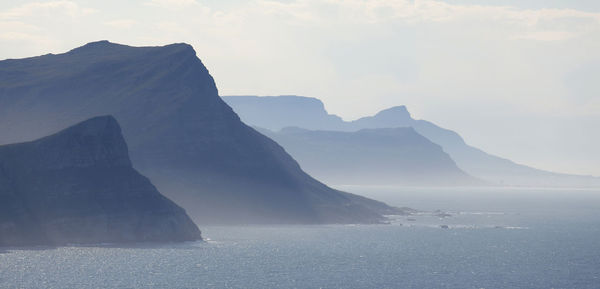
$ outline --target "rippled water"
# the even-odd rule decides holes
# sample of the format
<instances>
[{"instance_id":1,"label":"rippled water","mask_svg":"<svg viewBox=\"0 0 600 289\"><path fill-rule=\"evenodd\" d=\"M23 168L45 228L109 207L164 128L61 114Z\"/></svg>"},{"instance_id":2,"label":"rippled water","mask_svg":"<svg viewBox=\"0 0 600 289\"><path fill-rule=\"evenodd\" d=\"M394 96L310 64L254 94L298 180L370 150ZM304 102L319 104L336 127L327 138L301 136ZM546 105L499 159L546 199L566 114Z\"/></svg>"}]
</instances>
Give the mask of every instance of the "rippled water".
<instances>
[{"instance_id":1,"label":"rippled water","mask_svg":"<svg viewBox=\"0 0 600 289\"><path fill-rule=\"evenodd\" d=\"M351 191L367 193L396 205L408 204L414 207L430 210L438 209L449 211L453 216L448 218L420 215L410 218L398 218L392 225L348 226L339 225L317 226L213 227L203 227L204 242L135 247L79 247L20 249L0 249L0 288L313 288L600 288L600 191L522 190L451 190L375 188L344 188ZM448 225L449 229L442 229L439 225Z\"/></svg>"}]
</instances>

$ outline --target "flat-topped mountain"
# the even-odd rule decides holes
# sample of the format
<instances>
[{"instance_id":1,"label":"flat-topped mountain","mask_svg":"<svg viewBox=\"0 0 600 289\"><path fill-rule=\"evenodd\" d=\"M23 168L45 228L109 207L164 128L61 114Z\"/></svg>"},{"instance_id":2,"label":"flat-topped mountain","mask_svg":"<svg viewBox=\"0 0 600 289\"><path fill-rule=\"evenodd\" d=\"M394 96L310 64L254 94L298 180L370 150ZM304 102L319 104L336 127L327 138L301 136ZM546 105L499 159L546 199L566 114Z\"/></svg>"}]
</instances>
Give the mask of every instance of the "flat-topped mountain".
<instances>
[{"instance_id":1,"label":"flat-topped mountain","mask_svg":"<svg viewBox=\"0 0 600 289\"><path fill-rule=\"evenodd\" d=\"M327 130L343 130L346 125L339 116L328 114L323 104L319 99L307 97L302 97L291 95L282 95L273 97L267 96L263 97L251 96L227 96L222 98L227 102L231 104L236 112L240 112L243 121L247 124L257 127L265 128L276 131L282 128L290 126L310 129ZM257 106L257 101L260 101L260 106Z\"/></svg>"},{"instance_id":2,"label":"flat-topped mountain","mask_svg":"<svg viewBox=\"0 0 600 289\"><path fill-rule=\"evenodd\" d=\"M458 168L452 159L443 151L441 147L422 136L410 127L375 129L364 129L354 132L332 131L316 131L289 127L277 132L270 131L265 129L260 131L283 146L301 164L302 168L312 175L331 184L372 185L454 185L481 184L484 183L468 175Z\"/></svg>"},{"instance_id":3,"label":"flat-topped mountain","mask_svg":"<svg viewBox=\"0 0 600 289\"><path fill-rule=\"evenodd\" d=\"M102 41L88 44L65 53L14 60L0 61L0 144L34 139L93 116L111 114L120 122L134 166L151 179L160 191L183 207L197 223L227 223L231 224L254 223L367 223L381 221L381 214L394 210L386 205L331 189L303 172L298 165L278 144L244 124L228 105L220 99L213 79L192 48L186 44L175 44L159 47L134 47Z\"/></svg>"},{"instance_id":4,"label":"flat-topped mountain","mask_svg":"<svg viewBox=\"0 0 600 289\"><path fill-rule=\"evenodd\" d=\"M223 98L240 116L245 123L276 131L292 126L313 130L355 131L363 129L406 127L413 127L415 131L442 147L445 152L456 162L457 166L468 174L494 184L524 186L576 186L581 187L600 186L600 178L594 177L563 174L544 171L515 163L509 160L492 155L467 144L460 135L453 131L442 128L428 121L413 119L405 106L393 107L382 111L373 116L365 117L352 121L344 121L338 117L327 113L318 99L299 96L272 96L268 97L246 96L224 96ZM294 115L303 116L311 119L283 118L278 116L285 115L288 111ZM302 113L297 113L298 107L310 108ZM303 102L312 104L310 105L299 105ZM272 107L277 107L277 111L273 111Z\"/></svg>"},{"instance_id":5,"label":"flat-topped mountain","mask_svg":"<svg viewBox=\"0 0 600 289\"><path fill-rule=\"evenodd\" d=\"M108 115L91 119L36 141L0 146L0 246L51 245L102 243L184 241L201 239L200 232L183 209L159 193L147 178L139 174L131 165L126 144L121 134L120 128L115 119Z\"/></svg>"}]
</instances>

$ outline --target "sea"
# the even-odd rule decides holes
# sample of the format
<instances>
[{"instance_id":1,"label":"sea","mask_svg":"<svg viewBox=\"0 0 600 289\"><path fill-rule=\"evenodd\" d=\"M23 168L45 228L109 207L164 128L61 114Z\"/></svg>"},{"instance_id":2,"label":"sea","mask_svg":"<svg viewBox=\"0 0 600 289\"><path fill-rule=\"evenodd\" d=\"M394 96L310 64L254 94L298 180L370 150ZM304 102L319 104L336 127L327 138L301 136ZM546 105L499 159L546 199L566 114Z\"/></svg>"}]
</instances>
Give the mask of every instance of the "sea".
<instances>
[{"instance_id":1,"label":"sea","mask_svg":"<svg viewBox=\"0 0 600 289\"><path fill-rule=\"evenodd\" d=\"M374 198L396 206L407 206L421 211L413 216L394 216L390 224L372 225L252 226L234 227L200 226L205 241L198 242L128 246L110 245L20 248L0 248L0 288L600 288L600 189L490 188L433 188L340 186L336 188Z\"/></svg>"}]
</instances>

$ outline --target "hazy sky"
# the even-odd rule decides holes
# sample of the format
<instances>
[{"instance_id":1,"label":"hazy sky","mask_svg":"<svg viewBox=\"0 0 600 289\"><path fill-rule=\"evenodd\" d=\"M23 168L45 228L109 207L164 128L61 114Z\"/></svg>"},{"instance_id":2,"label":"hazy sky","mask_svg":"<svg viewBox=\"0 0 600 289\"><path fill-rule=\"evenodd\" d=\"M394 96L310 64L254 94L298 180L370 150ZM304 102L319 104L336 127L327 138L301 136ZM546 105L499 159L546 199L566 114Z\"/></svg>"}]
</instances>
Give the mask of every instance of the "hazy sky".
<instances>
[{"instance_id":1,"label":"hazy sky","mask_svg":"<svg viewBox=\"0 0 600 289\"><path fill-rule=\"evenodd\" d=\"M472 145L521 163L555 171L600 175L600 0L556 0L372 0L211 1L195 0L80 1L17 1L0 1L0 58L17 58L48 53L60 53L88 42L104 39L130 45L160 45L176 42L191 43L215 79L221 95L236 94L254 94L263 95L294 94L318 97L324 101L328 110L347 119L370 115L389 106L406 104L415 118L426 119L458 132Z\"/></svg>"}]
</instances>

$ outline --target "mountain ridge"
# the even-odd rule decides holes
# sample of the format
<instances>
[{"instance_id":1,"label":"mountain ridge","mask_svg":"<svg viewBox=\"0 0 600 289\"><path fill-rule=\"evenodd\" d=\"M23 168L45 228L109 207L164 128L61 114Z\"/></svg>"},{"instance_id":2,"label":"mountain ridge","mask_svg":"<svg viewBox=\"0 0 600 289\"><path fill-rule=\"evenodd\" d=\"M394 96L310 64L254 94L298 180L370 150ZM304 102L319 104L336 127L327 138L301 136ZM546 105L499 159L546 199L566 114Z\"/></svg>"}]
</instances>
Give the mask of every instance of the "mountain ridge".
<instances>
[{"instance_id":1,"label":"mountain ridge","mask_svg":"<svg viewBox=\"0 0 600 289\"><path fill-rule=\"evenodd\" d=\"M240 121L239 117L219 96L214 80L191 46L184 44L148 47L135 47L100 41L65 53L18 60L0 61L0 76L11 75L10 79L0 77L0 143L21 141L39 137L71 124L96 115L112 115L119 121L135 167L151 179L157 188L177 203L182 205L197 224L294 223L371 223L384 221L382 214L394 209L382 203L376 210L357 196L343 193L332 189L303 172L296 162L277 144Z\"/></svg>"},{"instance_id":2,"label":"mountain ridge","mask_svg":"<svg viewBox=\"0 0 600 289\"><path fill-rule=\"evenodd\" d=\"M413 119L405 106L395 106L381 111L373 116L368 116L350 121L337 120L331 121L321 115L319 111L306 112L311 118L319 120L311 125L305 124L304 128L315 130L354 131L365 128L413 127L417 132L443 148L457 164L459 168L471 175L484 180L494 185L566 187L600 187L600 178L549 172L518 164L510 160L492 155L472 146L468 145L458 133L438 126L430 121ZM263 106L261 96L247 96L245 106L237 105L238 96L223 96L223 99L239 113L244 121L250 124L262 124L265 129L277 131L287 126L300 126L291 119L283 119L271 117L270 111L257 108ZM256 106L251 114L245 112L247 106ZM296 95L296 102L301 102L304 97ZM271 102L276 100L277 96L271 96Z\"/></svg>"},{"instance_id":3,"label":"mountain ridge","mask_svg":"<svg viewBox=\"0 0 600 289\"><path fill-rule=\"evenodd\" d=\"M437 186L482 185L485 183L468 175L458 168L452 159L443 151L441 147L419 134L411 127L371 129L362 129L353 132L339 131L309 130L295 127L286 127L277 132L261 129L261 132L275 140L300 162L301 166L309 173L332 184L345 185L428 185Z\"/></svg>"},{"instance_id":4,"label":"mountain ridge","mask_svg":"<svg viewBox=\"0 0 600 289\"><path fill-rule=\"evenodd\" d=\"M151 182L132 168L128 155L128 150L116 120L110 116L101 116L90 119L34 141L0 146L0 233L0 246L51 245L106 243L188 241L201 239L200 231L187 215L184 210L158 192Z\"/></svg>"}]
</instances>

